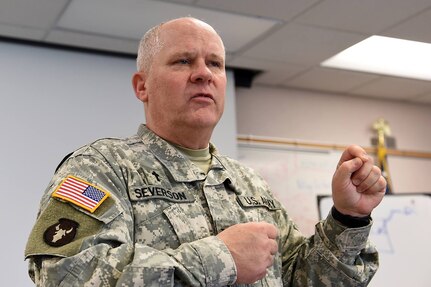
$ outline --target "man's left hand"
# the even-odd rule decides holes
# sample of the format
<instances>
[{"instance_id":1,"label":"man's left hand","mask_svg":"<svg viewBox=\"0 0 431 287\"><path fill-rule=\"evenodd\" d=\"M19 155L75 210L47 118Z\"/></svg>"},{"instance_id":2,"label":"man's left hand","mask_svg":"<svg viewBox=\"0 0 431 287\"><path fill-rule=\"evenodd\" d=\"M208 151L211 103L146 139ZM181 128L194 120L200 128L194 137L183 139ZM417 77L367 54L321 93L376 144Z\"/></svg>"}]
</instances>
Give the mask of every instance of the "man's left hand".
<instances>
[{"instance_id":1,"label":"man's left hand","mask_svg":"<svg viewBox=\"0 0 431 287\"><path fill-rule=\"evenodd\" d=\"M332 180L332 194L335 208L342 214L359 217L364 217L370 215L372 210L382 201L386 188L386 181L382 175L380 168L374 165L374 160L360 147L356 145L351 145L345 149L341 156Z\"/></svg>"}]
</instances>

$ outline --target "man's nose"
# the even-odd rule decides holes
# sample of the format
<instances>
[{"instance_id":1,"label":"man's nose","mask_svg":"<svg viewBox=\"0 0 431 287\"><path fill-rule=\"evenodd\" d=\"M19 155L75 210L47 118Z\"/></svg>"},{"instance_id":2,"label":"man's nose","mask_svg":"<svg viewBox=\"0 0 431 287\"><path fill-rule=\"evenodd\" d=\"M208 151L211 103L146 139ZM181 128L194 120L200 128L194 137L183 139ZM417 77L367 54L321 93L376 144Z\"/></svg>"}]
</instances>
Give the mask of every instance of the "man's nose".
<instances>
[{"instance_id":1,"label":"man's nose","mask_svg":"<svg viewBox=\"0 0 431 287\"><path fill-rule=\"evenodd\" d=\"M213 74L210 68L205 61L201 60L196 63L193 69L191 77L191 81L194 82L210 82L212 79Z\"/></svg>"}]
</instances>

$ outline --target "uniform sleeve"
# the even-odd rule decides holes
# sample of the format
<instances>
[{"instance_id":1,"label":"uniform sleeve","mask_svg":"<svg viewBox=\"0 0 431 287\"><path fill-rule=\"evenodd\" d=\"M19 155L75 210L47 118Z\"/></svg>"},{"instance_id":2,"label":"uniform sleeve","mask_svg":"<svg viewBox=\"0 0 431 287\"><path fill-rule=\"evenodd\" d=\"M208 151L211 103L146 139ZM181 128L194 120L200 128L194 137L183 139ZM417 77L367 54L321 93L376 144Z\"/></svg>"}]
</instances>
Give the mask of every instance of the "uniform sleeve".
<instances>
[{"instance_id":1,"label":"uniform sleeve","mask_svg":"<svg viewBox=\"0 0 431 287\"><path fill-rule=\"evenodd\" d=\"M330 212L328 217L316 225L315 234L309 238L304 238L292 222L285 224L285 228L281 228L284 236L282 239L283 244L282 248L283 282L283 286L335 286L367 286L369 282L377 270L378 266L378 254L376 250L368 241L368 237L372 222L367 226L356 228L347 228L333 218Z\"/></svg>"},{"instance_id":2,"label":"uniform sleeve","mask_svg":"<svg viewBox=\"0 0 431 287\"><path fill-rule=\"evenodd\" d=\"M372 223L371 219L366 226L354 228L348 228L333 218L330 212L326 219L316 224L314 235L307 238L299 230L279 201L272 194L267 182L253 170L225 157L221 158L224 165L230 169L236 171L233 182L237 189L249 191L248 195L256 198L267 197L271 199L271 207L277 207L271 212L269 206L261 203L259 220L268 222L275 225L279 232L278 240L279 254L275 259L273 268L267 270L276 280L281 277L283 286L296 287L327 287L331 286L352 287L367 286L377 270L379 264L377 251L368 239ZM275 280L273 284L267 284L267 286L279 286L281 281ZM268 281L268 276L261 281Z\"/></svg>"},{"instance_id":3,"label":"uniform sleeve","mask_svg":"<svg viewBox=\"0 0 431 287\"><path fill-rule=\"evenodd\" d=\"M214 236L183 244L175 249L158 250L142 244L134 244L134 222L132 208L128 197L127 188L128 172L95 152L87 150L68 159L56 173L41 202L40 213L28 240L25 255L29 262L29 274L37 286L172 286L220 286L232 284L236 279L236 270L234 262L227 248L221 240ZM104 201L94 212L90 212L72 203L51 196L66 177L71 175L102 188L110 193L109 200ZM73 227L62 227L61 222L74 223L76 234ZM49 236L49 240L45 239L48 231Z\"/></svg>"}]
</instances>

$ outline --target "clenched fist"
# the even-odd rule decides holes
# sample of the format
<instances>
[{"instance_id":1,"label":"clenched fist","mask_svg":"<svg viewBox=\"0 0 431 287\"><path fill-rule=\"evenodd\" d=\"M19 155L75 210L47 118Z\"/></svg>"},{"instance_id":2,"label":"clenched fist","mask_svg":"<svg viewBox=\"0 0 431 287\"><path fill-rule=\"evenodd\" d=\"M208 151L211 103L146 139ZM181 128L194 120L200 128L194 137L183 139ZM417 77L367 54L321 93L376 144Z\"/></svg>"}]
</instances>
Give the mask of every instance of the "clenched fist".
<instances>
[{"instance_id":1,"label":"clenched fist","mask_svg":"<svg viewBox=\"0 0 431 287\"><path fill-rule=\"evenodd\" d=\"M248 223L236 224L226 229L217 235L226 245L234 258L237 270L237 279L236 283L241 284L250 284L262 278L266 275L267 268L272 266L276 254L278 250L278 245L276 240L278 232L277 228L273 225L265 222L250 222Z\"/></svg>"},{"instance_id":2,"label":"clenched fist","mask_svg":"<svg viewBox=\"0 0 431 287\"><path fill-rule=\"evenodd\" d=\"M360 217L368 216L371 212L382 200L386 189L386 181L382 175L380 169L374 165L373 159L361 147L354 145L350 145L342 154L332 181L332 195L335 208L343 214Z\"/></svg>"}]
</instances>

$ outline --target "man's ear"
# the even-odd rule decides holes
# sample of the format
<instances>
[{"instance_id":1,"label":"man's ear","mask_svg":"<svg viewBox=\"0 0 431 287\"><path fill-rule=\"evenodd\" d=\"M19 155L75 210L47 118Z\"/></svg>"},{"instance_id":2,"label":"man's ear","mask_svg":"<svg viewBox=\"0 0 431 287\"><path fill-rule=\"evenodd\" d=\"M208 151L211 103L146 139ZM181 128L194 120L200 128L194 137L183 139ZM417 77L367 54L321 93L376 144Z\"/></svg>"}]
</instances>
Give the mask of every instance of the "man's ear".
<instances>
[{"instance_id":1,"label":"man's ear","mask_svg":"<svg viewBox=\"0 0 431 287\"><path fill-rule=\"evenodd\" d=\"M132 85L135 92L135 94L138 99L143 102L146 102L148 98L147 96L146 89L146 84L145 86L146 80L146 76L144 72L138 72L134 74L132 78Z\"/></svg>"}]
</instances>

